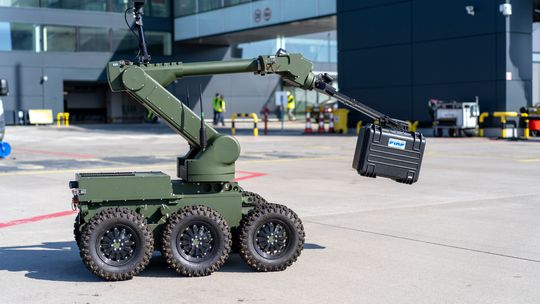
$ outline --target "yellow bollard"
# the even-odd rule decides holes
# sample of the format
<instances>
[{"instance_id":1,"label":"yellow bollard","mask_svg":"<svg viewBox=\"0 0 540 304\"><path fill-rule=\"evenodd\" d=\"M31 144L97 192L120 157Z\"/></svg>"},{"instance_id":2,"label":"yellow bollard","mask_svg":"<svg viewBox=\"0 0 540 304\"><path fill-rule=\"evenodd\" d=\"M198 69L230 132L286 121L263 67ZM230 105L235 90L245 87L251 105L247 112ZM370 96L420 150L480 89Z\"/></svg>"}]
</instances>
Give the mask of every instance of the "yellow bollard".
<instances>
[{"instance_id":1,"label":"yellow bollard","mask_svg":"<svg viewBox=\"0 0 540 304\"><path fill-rule=\"evenodd\" d=\"M235 121L237 117L237 114L235 113L233 113L231 119L232 123L231 121L231 133L232 135L236 135Z\"/></svg>"},{"instance_id":2,"label":"yellow bollard","mask_svg":"<svg viewBox=\"0 0 540 304\"><path fill-rule=\"evenodd\" d=\"M494 112L493 115L493 117L499 117L502 125L501 136L502 138L506 138L506 134L507 136L505 125L507 121L507 117L517 117L519 113L515 112Z\"/></svg>"},{"instance_id":3,"label":"yellow bollard","mask_svg":"<svg viewBox=\"0 0 540 304\"><path fill-rule=\"evenodd\" d=\"M258 125L258 117L256 113L233 113L231 117L231 122L232 120L231 127L231 133L232 135L236 135L236 121L237 117L243 117L247 118L251 117L253 120L254 126L253 133L254 137L259 135Z\"/></svg>"},{"instance_id":4,"label":"yellow bollard","mask_svg":"<svg viewBox=\"0 0 540 304\"><path fill-rule=\"evenodd\" d=\"M362 125L362 121L358 121L356 128L356 135L359 135Z\"/></svg>"},{"instance_id":5,"label":"yellow bollard","mask_svg":"<svg viewBox=\"0 0 540 304\"><path fill-rule=\"evenodd\" d=\"M258 123L258 117L256 113L252 113L249 115L253 118L254 124L253 134L256 138L257 137L259 133L258 130L257 121Z\"/></svg>"},{"instance_id":6,"label":"yellow bollard","mask_svg":"<svg viewBox=\"0 0 540 304\"><path fill-rule=\"evenodd\" d=\"M63 113L58 113L57 116L57 127L60 127L61 125L61 121L63 117Z\"/></svg>"},{"instance_id":7,"label":"yellow bollard","mask_svg":"<svg viewBox=\"0 0 540 304\"><path fill-rule=\"evenodd\" d=\"M483 124L483 123L485 120L489 115L489 113L487 112L483 112L479 117L479 125ZM484 136L484 130L481 126L479 129L479 136L482 137Z\"/></svg>"},{"instance_id":8,"label":"yellow bollard","mask_svg":"<svg viewBox=\"0 0 540 304\"><path fill-rule=\"evenodd\" d=\"M70 114L67 112L61 112L57 113L57 127L60 127L63 123L67 128L69 125L69 118Z\"/></svg>"},{"instance_id":9,"label":"yellow bollard","mask_svg":"<svg viewBox=\"0 0 540 304\"><path fill-rule=\"evenodd\" d=\"M529 120L530 119L525 119L524 121L525 125L524 132L524 137L525 139L529 139L530 137ZM528 113L521 113L521 117L528 117Z\"/></svg>"}]
</instances>

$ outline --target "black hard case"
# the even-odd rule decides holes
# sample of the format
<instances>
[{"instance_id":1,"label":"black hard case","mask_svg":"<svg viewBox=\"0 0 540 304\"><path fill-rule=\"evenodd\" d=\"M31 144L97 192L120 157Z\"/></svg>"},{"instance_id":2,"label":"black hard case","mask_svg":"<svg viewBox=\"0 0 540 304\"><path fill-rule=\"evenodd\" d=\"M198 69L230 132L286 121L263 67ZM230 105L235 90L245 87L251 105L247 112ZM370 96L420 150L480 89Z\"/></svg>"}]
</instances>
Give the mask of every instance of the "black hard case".
<instances>
[{"instance_id":1,"label":"black hard case","mask_svg":"<svg viewBox=\"0 0 540 304\"><path fill-rule=\"evenodd\" d=\"M353 168L357 170L362 176L374 177L378 176L390 178L401 183L411 184L417 181L419 176L426 140L422 134L415 132L403 132L383 128L378 125L368 124L361 129L358 139L353 162Z\"/></svg>"}]
</instances>

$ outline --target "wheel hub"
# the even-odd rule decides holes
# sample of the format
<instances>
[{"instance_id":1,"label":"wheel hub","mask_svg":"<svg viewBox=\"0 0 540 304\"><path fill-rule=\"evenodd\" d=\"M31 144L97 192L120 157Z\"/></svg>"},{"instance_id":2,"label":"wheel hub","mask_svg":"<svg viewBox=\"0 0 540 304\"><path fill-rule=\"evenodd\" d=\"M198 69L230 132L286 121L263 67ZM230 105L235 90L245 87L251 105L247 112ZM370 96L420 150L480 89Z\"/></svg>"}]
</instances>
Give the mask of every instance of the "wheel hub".
<instances>
[{"instance_id":1,"label":"wheel hub","mask_svg":"<svg viewBox=\"0 0 540 304\"><path fill-rule=\"evenodd\" d=\"M200 262L206 259L214 249L215 243L214 239L215 233L209 226L203 223L197 223L186 227L178 237L177 244L180 254L185 258L192 261Z\"/></svg>"},{"instance_id":2,"label":"wheel hub","mask_svg":"<svg viewBox=\"0 0 540 304\"><path fill-rule=\"evenodd\" d=\"M270 258L276 258L283 254L288 245L288 234L287 230L281 222L275 221L269 221L262 225L257 231L255 236L256 240L255 245L256 243L257 250L265 255Z\"/></svg>"},{"instance_id":3,"label":"wheel hub","mask_svg":"<svg viewBox=\"0 0 540 304\"><path fill-rule=\"evenodd\" d=\"M133 230L126 226L115 226L104 232L100 238L98 244L98 253L104 262L110 265L119 266L127 263L133 256L136 246L135 234Z\"/></svg>"}]
</instances>

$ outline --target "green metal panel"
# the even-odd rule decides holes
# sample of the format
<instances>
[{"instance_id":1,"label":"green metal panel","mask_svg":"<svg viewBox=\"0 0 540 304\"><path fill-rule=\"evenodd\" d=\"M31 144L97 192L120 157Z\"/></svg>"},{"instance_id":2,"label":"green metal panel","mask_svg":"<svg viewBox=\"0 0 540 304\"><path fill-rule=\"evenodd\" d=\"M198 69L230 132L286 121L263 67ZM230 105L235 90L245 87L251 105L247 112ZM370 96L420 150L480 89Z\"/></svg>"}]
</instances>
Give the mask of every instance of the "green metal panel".
<instances>
[{"instance_id":1,"label":"green metal panel","mask_svg":"<svg viewBox=\"0 0 540 304\"><path fill-rule=\"evenodd\" d=\"M79 184L79 198L81 202L86 202L90 201L95 202L123 200L169 199L173 198L170 177L162 172L117 172L115 173L80 173L76 174L76 179Z\"/></svg>"}]
</instances>

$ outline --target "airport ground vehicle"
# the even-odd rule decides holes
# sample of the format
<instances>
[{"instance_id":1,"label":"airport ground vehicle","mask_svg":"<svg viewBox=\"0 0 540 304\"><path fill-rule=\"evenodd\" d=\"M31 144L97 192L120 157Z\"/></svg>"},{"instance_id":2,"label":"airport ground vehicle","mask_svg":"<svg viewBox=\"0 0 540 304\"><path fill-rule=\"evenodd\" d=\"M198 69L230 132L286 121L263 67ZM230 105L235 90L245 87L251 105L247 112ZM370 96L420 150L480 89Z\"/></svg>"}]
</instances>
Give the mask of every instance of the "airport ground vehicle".
<instances>
[{"instance_id":1,"label":"airport ground vehicle","mask_svg":"<svg viewBox=\"0 0 540 304\"><path fill-rule=\"evenodd\" d=\"M446 102L439 100L430 100L429 103L430 109L433 114L433 126L434 136L441 137L446 129L449 136L458 136L461 134L468 136L473 136L477 135L478 123L478 118L480 115L480 111L477 97L476 102L458 102L456 101Z\"/></svg>"},{"instance_id":2,"label":"airport ground vehicle","mask_svg":"<svg viewBox=\"0 0 540 304\"><path fill-rule=\"evenodd\" d=\"M298 54L290 54L281 49L274 55L262 56L249 60L190 63L174 62L151 64L145 45L141 13L144 1L135 1L134 13L140 41L140 62L118 61L110 62L106 69L111 91L126 93L158 116L189 143L190 149L186 155L177 159L177 174L179 178L175 180L161 172L78 173L70 184L73 194L73 207L79 210L74 229L75 238L83 261L89 270L99 277L109 280L126 280L137 274L146 267L155 248L159 249L171 268L186 276L207 276L221 267L228 257L231 249L235 248L247 264L259 271L282 271L296 261L303 248L305 234L301 220L295 212L285 206L268 202L258 194L246 191L235 181L235 162L240 154L240 145L234 137L220 134L200 117L164 88L179 77L234 73L277 74L290 84L308 90L318 90L379 121L378 133L382 127L393 130L393 139L377 135L382 150L395 149L384 153L397 155L392 164L381 164L382 170L374 172L375 164L364 161L355 162L360 173L365 175L389 177L405 183L412 183L417 180L425 141L419 133L406 133L407 124L383 115L338 92L330 86L331 78L327 75L313 75L311 63ZM359 140L358 159L372 159L364 141ZM404 159L414 166L401 177Z\"/></svg>"},{"instance_id":3,"label":"airport ground vehicle","mask_svg":"<svg viewBox=\"0 0 540 304\"><path fill-rule=\"evenodd\" d=\"M3 141L3 139L5 135L5 117L3 103L2 99L0 99L0 158L3 158L8 157L11 151L11 147L8 143ZM7 96L9 93L8 84L6 80L4 79L0 79L0 96Z\"/></svg>"}]
</instances>

